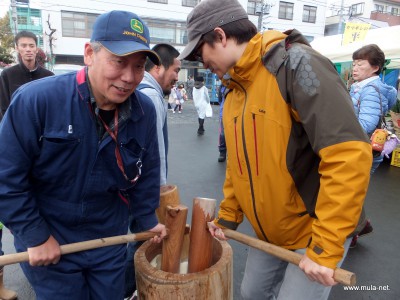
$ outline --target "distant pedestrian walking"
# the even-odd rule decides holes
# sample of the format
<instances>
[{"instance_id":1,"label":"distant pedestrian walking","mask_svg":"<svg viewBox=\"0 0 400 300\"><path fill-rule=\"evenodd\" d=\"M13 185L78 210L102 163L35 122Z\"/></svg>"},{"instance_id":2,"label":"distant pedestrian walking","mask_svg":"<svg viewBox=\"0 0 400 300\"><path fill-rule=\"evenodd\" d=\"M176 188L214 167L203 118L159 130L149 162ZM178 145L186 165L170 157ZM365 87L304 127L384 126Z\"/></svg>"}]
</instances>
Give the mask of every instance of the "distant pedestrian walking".
<instances>
[{"instance_id":1,"label":"distant pedestrian walking","mask_svg":"<svg viewBox=\"0 0 400 300\"><path fill-rule=\"evenodd\" d=\"M218 101L220 106L219 119L219 138L218 145L219 153L218 162L225 162L226 158L226 146L224 130L223 121L223 107L225 99L226 87L223 85L221 85L219 90L218 97Z\"/></svg>"},{"instance_id":2,"label":"distant pedestrian walking","mask_svg":"<svg viewBox=\"0 0 400 300\"><path fill-rule=\"evenodd\" d=\"M210 100L208 91L207 87L204 86L204 81L203 77L197 77L195 81L195 87L193 90L193 100L198 114L198 118L199 126L197 133L199 135L203 135L205 130L204 127L204 120L206 116L206 109L208 104L210 104Z\"/></svg>"},{"instance_id":3,"label":"distant pedestrian walking","mask_svg":"<svg viewBox=\"0 0 400 300\"><path fill-rule=\"evenodd\" d=\"M168 97L168 110L172 111L173 113L174 111L176 95L176 86L173 86L171 89L171 91Z\"/></svg>"},{"instance_id":4,"label":"distant pedestrian walking","mask_svg":"<svg viewBox=\"0 0 400 300\"><path fill-rule=\"evenodd\" d=\"M193 99L193 92L194 84L194 80L192 75L190 75L187 82L187 91L188 99Z\"/></svg>"},{"instance_id":5,"label":"distant pedestrian walking","mask_svg":"<svg viewBox=\"0 0 400 300\"><path fill-rule=\"evenodd\" d=\"M183 84L179 84L177 88L175 90L176 97L175 99L175 103L176 105L174 109L174 114L178 108L178 113L181 113L182 111L182 106L184 102L187 98L186 91L184 88Z\"/></svg>"}]
</instances>

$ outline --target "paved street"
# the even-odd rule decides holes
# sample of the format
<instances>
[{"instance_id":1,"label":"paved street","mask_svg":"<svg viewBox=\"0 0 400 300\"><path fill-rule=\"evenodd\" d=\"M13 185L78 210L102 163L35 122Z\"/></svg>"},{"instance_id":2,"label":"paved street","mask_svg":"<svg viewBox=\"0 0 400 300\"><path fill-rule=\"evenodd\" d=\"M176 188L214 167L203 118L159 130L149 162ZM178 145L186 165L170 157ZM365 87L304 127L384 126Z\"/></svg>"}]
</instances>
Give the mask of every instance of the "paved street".
<instances>
[{"instance_id":1,"label":"paved street","mask_svg":"<svg viewBox=\"0 0 400 300\"><path fill-rule=\"evenodd\" d=\"M399 237L400 227L399 217L400 213L400 168L392 167L386 160L372 178L368 195L366 201L366 210L374 228L374 233L359 240L357 248L351 249L348 258L342 267L357 274L357 287L366 291L345 291L343 286L339 285L334 287L329 300L349 299L354 300L370 299L377 300L393 300L400 299L400 287L398 278L400 263L400 256L397 251L400 247L400 241ZM225 163L217 163L218 153L217 145L218 137L218 106L213 106L214 116L205 120L205 136L197 136L197 115L194 110L193 103L190 101L184 104L182 115L169 113L169 131L170 141L169 164L169 183L177 185L180 192L181 202L191 208L193 198L198 196L202 197L215 198L219 202L222 198L222 188L225 172ZM30 300L35 298L18 265L5 267L5 283L7 287L17 290L20 300ZM240 300L239 290L245 264L248 247L233 241L229 241L233 248L234 282L234 300ZM7 229L3 241L4 252L9 253L14 251L12 237ZM253 234L249 224L245 221L239 228L240 233ZM187 223L190 223L191 210L188 215Z\"/></svg>"}]
</instances>

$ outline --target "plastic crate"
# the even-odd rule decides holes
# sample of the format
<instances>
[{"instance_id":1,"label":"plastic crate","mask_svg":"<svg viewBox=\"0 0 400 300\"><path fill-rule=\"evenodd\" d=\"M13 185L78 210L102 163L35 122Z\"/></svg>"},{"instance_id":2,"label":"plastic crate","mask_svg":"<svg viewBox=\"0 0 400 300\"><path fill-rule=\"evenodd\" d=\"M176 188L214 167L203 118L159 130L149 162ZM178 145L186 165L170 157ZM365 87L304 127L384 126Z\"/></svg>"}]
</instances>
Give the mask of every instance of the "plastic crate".
<instances>
[{"instance_id":1,"label":"plastic crate","mask_svg":"<svg viewBox=\"0 0 400 300\"><path fill-rule=\"evenodd\" d=\"M393 166L400 167L400 149L398 146L392 153L391 165Z\"/></svg>"}]
</instances>

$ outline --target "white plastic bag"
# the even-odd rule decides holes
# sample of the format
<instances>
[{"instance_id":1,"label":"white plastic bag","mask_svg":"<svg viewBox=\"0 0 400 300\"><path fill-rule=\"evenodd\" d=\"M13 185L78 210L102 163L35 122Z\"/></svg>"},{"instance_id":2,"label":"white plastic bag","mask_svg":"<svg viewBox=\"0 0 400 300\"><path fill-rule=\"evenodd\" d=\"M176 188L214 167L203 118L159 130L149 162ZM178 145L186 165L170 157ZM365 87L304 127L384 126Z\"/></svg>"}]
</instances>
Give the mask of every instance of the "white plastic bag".
<instances>
[{"instance_id":1,"label":"white plastic bag","mask_svg":"<svg viewBox=\"0 0 400 300\"><path fill-rule=\"evenodd\" d=\"M212 118L211 117L213 116L213 112L212 107L210 103L208 103L206 109L206 117Z\"/></svg>"}]
</instances>

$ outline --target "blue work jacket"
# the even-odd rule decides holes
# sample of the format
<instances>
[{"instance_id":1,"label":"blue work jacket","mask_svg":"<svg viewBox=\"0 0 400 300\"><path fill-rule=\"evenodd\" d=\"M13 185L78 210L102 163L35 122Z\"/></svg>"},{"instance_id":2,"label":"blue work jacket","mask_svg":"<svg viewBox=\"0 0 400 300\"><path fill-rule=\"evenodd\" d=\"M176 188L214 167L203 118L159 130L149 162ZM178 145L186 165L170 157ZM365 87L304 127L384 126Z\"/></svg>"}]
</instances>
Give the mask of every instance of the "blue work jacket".
<instances>
[{"instance_id":1,"label":"blue work jacket","mask_svg":"<svg viewBox=\"0 0 400 300\"><path fill-rule=\"evenodd\" d=\"M109 135L99 141L96 129L96 118L91 108L89 90L84 70L79 72L50 77L32 82L23 86L16 92L0 126L0 218L24 247L32 247L43 244L52 234L60 244L123 234L127 233L129 211L138 230L149 230L158 223L155 212L159 204L160 163L157 138L155 108L150 99L138 91L130 96L128 118L119 124L118 143L126 175L130 180L140 175L135 185L126 180L118 166L115 152L116 144Z\"/></svg>"}]
</instances>

